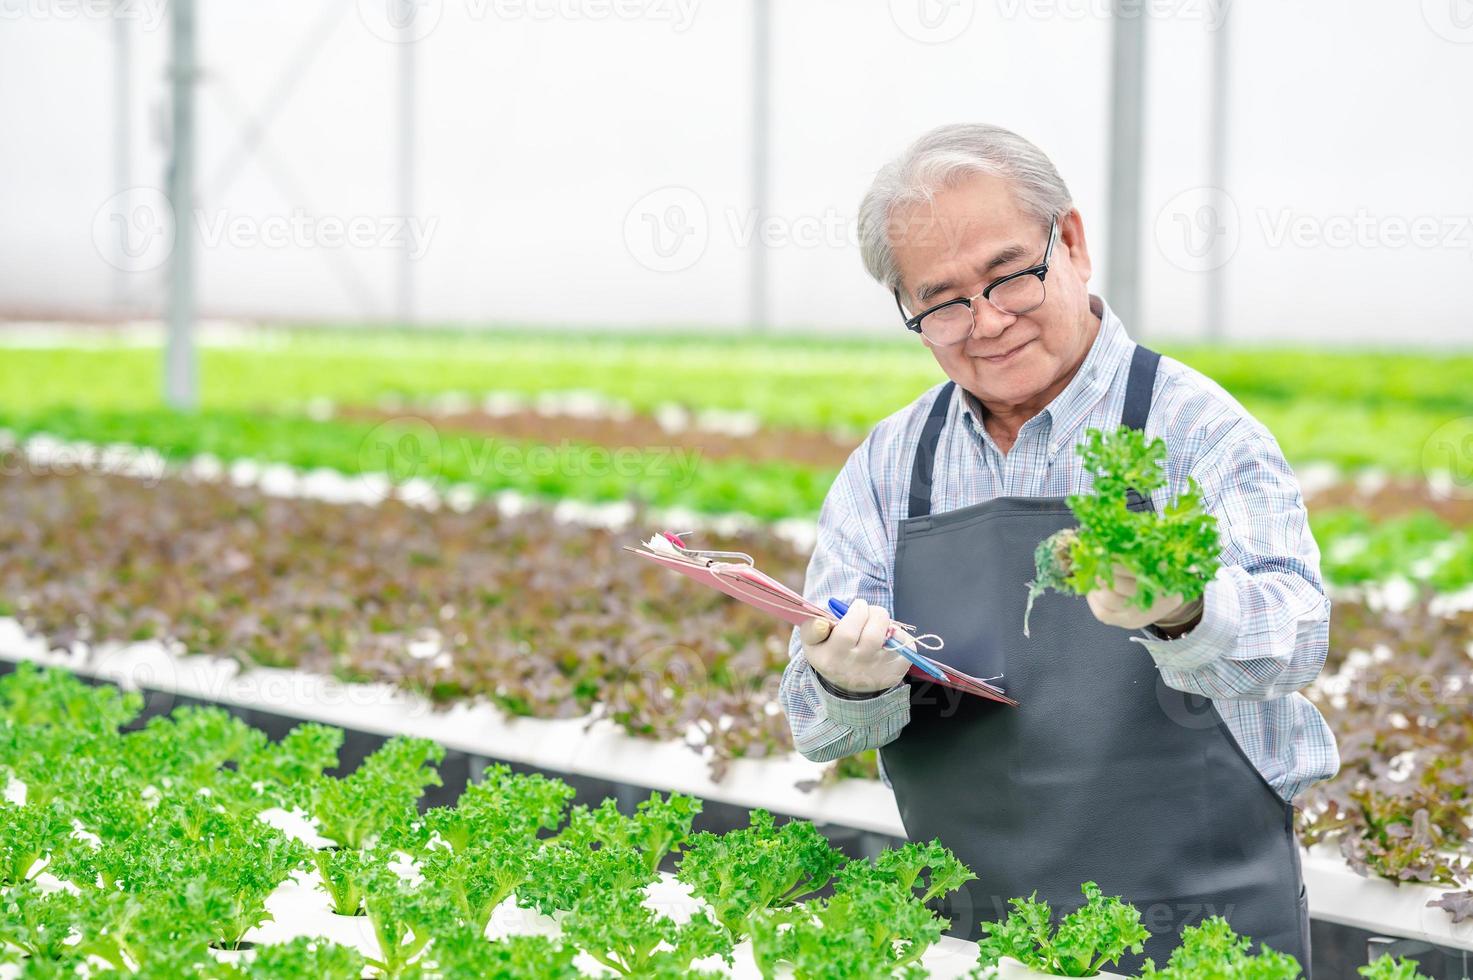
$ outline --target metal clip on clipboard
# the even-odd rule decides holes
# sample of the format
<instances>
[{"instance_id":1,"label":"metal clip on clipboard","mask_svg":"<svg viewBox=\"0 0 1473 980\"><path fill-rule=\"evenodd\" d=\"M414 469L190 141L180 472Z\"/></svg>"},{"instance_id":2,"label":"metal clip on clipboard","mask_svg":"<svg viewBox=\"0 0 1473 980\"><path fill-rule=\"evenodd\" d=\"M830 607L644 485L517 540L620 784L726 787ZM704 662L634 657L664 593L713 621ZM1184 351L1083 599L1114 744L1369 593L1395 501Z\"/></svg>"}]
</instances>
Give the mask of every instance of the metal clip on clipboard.
<instances>
[{"instance_id":1,"label":"metal clip on clipboard","mask_svg":"<svg viewBox=\"0 0 1473 980\"><path fill-rule=\"evenodd\" d=\"M682 535L662 530L638 548L625 546L626 551L676 570L693 579L796 626L812 618L820 618L832 624L838 621L833 608L821 608L756 568L754 559L747 553L696 549L688 547ZM986 679L976 678L944 663L927 657L891 637L912 663L912 677L929 681L1016 707L1017 702ZM941 638L923 633L921 646L928 650L941 649ZM898 626L913 635L915 629L905 624L892 624L892 629ZM915 658L925 659L925 664L918 663Z\"/></svg>"},{"instance_id":2,"label":"metal clip on clipboard","mask_svg":"<svg viewBox=\"0 0 1473 980\"><path fill-rule=\"evenodd\" d=\"M686 548L682 535L694 534L693 530L680 533L661 531L660 536L670 543L674 549L684 556L705 562L709 565L717 559L738 560L748 566L755 568L755 561L751 556L741 552L734 552L707 550L698 550Z\"/></svg>"}]
</instances>

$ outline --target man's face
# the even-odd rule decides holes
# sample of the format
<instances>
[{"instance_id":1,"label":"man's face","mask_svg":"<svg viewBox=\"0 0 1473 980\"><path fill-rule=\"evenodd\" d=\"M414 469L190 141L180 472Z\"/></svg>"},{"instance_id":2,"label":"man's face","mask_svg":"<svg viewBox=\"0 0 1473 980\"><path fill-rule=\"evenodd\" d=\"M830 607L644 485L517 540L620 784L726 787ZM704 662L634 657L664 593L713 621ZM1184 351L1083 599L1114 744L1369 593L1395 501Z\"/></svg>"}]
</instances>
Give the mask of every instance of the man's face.
<instances>
[{"instance_id":1,"label":"man's face","mask_svg":"<svg viewBox=\"0 0 1473 980\"><path fill-rule=\"evenodd\" d=\"M1078 211L1063 216L1046 280L1046 299L1040 307L1020 316L1005 314L980 297L973 303L976 323L969 337L945 348L925 341L947 375L987 405L1018 406L1042 397L1051 399L1086 352L1094 335L1087 288L1091 267ZM901 297L911 315L955 297L974 296L999 277L1039 264L1046 249L1048 229L1019 210L1006 180L979 174L935 194L933 201L898 210L892 223L892 247L901 276Z\"/></svg>"}]
</instances>

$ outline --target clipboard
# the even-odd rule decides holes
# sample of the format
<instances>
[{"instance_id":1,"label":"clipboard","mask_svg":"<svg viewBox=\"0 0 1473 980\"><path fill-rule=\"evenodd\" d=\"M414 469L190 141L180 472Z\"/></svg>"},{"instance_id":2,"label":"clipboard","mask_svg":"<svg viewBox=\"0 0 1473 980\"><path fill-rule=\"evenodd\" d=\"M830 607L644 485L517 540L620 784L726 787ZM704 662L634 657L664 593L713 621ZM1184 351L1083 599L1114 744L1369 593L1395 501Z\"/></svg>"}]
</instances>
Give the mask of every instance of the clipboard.
<instances>
[{"instance_id":1,"label":"clipboard","mask_svg":"<svg viewBox=\"0 0 1473 980\"><path fill-rule=\"evenodd\" d=\"M702 551L687 548L681 535L670 532L660 532L638 547L623 546L625 551L678 572L695 581L796 626L816 617L836 624L839 620L829 609L818 606L757 568L751 556L738 552ZM933 683L1015 707L1018 702L987 681L970 675L920 652L920 648L940 649L943 641L932 633L916 637L898 627L893 635L911 650L904 655L913 662L906 676L920 682ZM916 663L921 658L945 679L940 679Z\"/></svg>"}]
</instances>

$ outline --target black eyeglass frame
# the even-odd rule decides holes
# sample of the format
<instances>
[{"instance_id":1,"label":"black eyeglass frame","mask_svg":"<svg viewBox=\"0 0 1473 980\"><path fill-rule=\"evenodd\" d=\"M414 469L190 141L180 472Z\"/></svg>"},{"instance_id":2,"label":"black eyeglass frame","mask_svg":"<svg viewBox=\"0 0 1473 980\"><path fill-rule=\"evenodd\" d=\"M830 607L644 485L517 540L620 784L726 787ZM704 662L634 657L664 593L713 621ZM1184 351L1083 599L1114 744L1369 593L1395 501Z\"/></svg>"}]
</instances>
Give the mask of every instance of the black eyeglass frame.
<instances>
[{"instance_id":1,"label":"black eyeglass frame","mask_svg":"<svg viewBox=\"0 0 1473 980\"><path fill-rule=\"evenodd\" d=\"M1028 276L1036 276L1041 283L1045 283L1053 249L1057 240L1057 217L1051 220L1048 242L1041 262L1034 266L996 279L974 297L958 297L933 306L908 319L900 299L898 287L893 290L894 297L907 329L924 336L920 325L923 318L939 310L958 304L966 305L975 318L975 310L972 304L979 298L990 302L990 295L997 288L1009 282ZM1013 315L1023 315L1041 306L1046 299L1030 309L1016 313L999 309L999 311Z\"/></svg>"}]
</instances>

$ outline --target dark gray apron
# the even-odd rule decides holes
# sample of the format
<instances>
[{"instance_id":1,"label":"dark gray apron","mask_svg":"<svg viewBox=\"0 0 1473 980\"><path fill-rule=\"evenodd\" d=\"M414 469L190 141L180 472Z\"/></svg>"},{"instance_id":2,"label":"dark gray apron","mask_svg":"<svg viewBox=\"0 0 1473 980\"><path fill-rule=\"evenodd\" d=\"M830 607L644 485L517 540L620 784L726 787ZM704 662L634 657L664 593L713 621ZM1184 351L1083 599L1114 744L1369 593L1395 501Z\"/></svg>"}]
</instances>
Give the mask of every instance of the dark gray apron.
<instances>
[{"instance_id":1,"label":"dark gray apron","mask_svg":"<svg viewBox=\"0 0 1473 980\"><path fill-rule=\"evenodd\" d=\"M1309 974L1309 926L1291 806L1280 798L1245 755L1210 701L1166 687L1148 653L1130 640L1130 631L1098 623L1083 598L1052 593L1040 597L1031 614L1029 639L1022 634L1027 582L1034 577L1034 548L1052 532L1077 524L1062 497L1003 497L933 516L930 512L933 461L955 384L947 383L932 406L913 464L908 518L900 522L894 570L894 617L944 638L943 660L979 677L1003 676L996 683L1021 703L1016 708L911 680L911 721L881 753L910 839L938 838L979 876L941 911L953 918L952 934L975 940L978 921L1005 917L1008 897L1036 894L1064 912L1082 905L1081 883L1090 880L1141 908L1143 924L1153 933L1144 953L1164 966L1183 926L1222 914L1237 932L1295 956ZM1131 365L1122 423L1141 430L1149 413L1158 355L1138 345ZM1144 957L1129 956L1117 969L1134 974ZM1132 508L1150 508L1150 500L1132 496Z\"/></svg>"}]
</instances>

